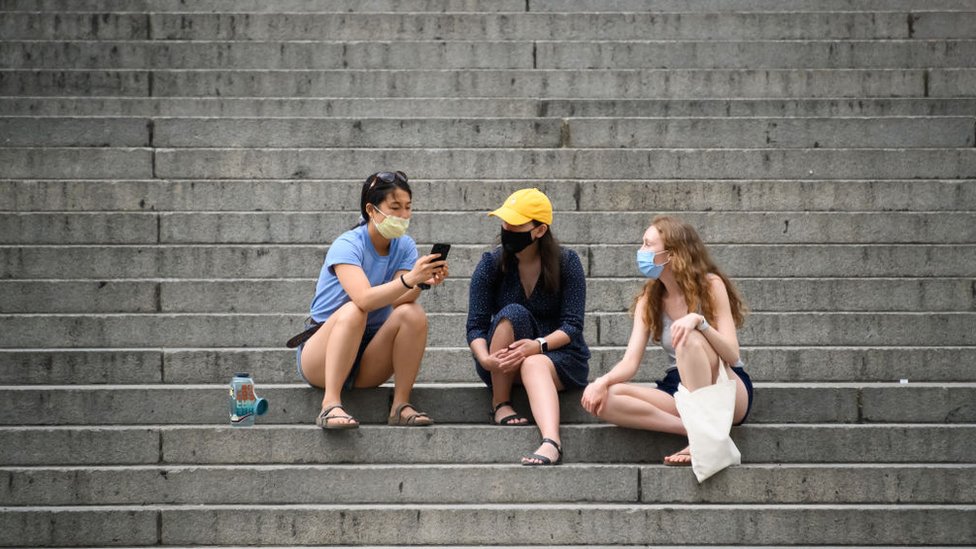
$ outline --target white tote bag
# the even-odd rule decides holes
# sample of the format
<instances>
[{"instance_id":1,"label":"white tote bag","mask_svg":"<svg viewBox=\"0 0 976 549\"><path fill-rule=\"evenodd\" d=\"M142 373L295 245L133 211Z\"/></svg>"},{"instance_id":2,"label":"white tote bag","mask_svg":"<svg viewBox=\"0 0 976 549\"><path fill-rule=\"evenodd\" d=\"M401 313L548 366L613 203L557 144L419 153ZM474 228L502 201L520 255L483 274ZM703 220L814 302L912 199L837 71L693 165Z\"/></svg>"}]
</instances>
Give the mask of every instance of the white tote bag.
<instances>
[{"instance_id":1,"label":"white tote bag","mask_svg":"<svg viewBox=\"0 0 976 549\"><path fill-rule=\"evenodd\" d=\"M674 396L677 408L688 435L693 470L699 483L730 465L737 465L741 463L741 454L730 436L735 404L736 384L727 374L724 362L720 361L717 382L713 385L702 387L692 392L680 383Z\"/></svg>"}]
</instances>

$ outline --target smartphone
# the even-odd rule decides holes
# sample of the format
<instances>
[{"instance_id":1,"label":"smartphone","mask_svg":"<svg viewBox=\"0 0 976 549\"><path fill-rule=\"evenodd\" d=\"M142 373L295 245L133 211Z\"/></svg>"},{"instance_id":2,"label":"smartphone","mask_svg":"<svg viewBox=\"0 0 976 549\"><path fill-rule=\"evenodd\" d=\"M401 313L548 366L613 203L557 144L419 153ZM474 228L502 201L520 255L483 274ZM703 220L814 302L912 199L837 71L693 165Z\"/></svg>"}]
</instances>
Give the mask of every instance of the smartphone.
<instances>
[{"instance_id":1,"label":"smartphone","mask_svg":"<svg viewBox=\"0 0 976 549\"><path fill-rule=\"evenodd\" d=\"M440 257L435 260L446 260L448 255L451 248L451 244L439 243L434 243L431 249L430 254L440 254Z\"/></svg>"},{"instance_id":2,"label":"smartphone","mask_svg":"<svg viewBox=\"0 0 976 549\"><path fill-rule=\"evenodd\" d=\"M435 261L446 260L450 250L451 246L450 244L440 243L435 243L432 247L430 253L431 255L439 253L440 257L436 258ZM432 287L428 284L422 283L419 285L421 289L428 290Z\"/></svg>"}]
</instances>

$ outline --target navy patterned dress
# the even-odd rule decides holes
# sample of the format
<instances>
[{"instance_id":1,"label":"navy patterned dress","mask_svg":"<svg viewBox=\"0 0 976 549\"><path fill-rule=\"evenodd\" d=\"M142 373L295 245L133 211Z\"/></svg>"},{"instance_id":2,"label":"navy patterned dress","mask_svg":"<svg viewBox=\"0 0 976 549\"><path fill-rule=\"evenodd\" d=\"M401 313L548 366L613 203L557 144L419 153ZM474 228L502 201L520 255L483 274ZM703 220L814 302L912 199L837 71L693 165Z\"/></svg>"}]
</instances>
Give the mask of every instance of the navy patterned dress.
<instances>
[{"instance_id":1,"label":"navy patterned dress","mask_svg":"<svg viewBox=\"0 0 976 549\"><path fill-rule=\"evenodd\" d=\"M489 344L499 321L504 318L509 319L515 330L516 340L544 337L557 330L563 330L570 338L570 342L564 346L545 353L553 362L557 375L565 388L579 388L587 385L590 353L583 336L586 289L584 272L578 255L572 250L561 248L560 265L560 289L556 294L541 289L541 279L527 299L519 277L517 259L513 256L510 264L503 274L498 266L502 254L500 246L493 251L484 253L472 276L469 293L469 307L466 327L468 344L479 338L485 339ZM490 374L475 359L475 368L480 378L487 384L491 384Z\"/></svg>"}]
</instances>

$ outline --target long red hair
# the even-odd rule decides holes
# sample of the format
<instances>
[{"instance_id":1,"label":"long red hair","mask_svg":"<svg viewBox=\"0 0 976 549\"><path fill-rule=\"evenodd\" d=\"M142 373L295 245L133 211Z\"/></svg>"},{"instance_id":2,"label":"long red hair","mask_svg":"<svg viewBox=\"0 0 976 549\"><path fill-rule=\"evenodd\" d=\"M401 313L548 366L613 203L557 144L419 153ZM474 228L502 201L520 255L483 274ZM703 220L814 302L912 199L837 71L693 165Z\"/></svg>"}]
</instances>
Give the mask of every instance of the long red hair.
<instances>
[{"instance_id":1,"label":"long red hair","mask_svg":"<svg viewBox=\"0 0 976 549\"><path fill-rule=\"evenodd\" d=\"M650 225L655 227L661 236L666 250L670 251L670 265L676 281L682 292L689 311L699 311L710 322L715 323L715 305L711 296L707 274L715 274L721 278L727 290L732 314L736 327L741 327L749 311L737 289L728 277L712 260L703 242L694 227L676 217L668 216L656 216ZM640 312L645 323L650 328L653 342L660 342L663 328L662 318L663 298L666 288L660 280L651 279L647 281L642 290L635 298L630 310L635 315L637 303L642 297L647 296L647 306Z\"/></svg>"}]
</instances>

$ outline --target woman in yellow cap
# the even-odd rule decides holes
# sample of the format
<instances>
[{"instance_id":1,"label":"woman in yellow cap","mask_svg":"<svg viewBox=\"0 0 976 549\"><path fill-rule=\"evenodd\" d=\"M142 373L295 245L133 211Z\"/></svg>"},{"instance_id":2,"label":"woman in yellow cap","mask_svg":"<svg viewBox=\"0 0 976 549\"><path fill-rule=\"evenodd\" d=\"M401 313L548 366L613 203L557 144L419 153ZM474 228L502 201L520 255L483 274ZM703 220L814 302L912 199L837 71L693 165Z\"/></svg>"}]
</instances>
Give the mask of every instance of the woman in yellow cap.
<instances>
[{"instance_id":1,"label":"woman in yellow cap","mask_svg":"<svg viewBox=\"0 0 976 549\"><path fill-rule=\"evenodd\" d=\"M489 214L501 220L501 246L484 254L473 274L470 287L467 339L475 360L476 372L492 391L491 423L508 426L529 423L511 407L510 396L513 383L522 383L528 394L531 410L542 436L542 443L536 451L520 458L523 465L557 465L562 459L558 390L583 387L587 384L589 351L583 337L583 319L586 293L584 272L577 253L560 246L551 231L552 206L545 194L535 188L516 191L497 209Z\"/></svg>"}]
</instances>

